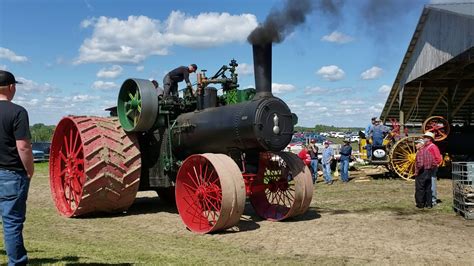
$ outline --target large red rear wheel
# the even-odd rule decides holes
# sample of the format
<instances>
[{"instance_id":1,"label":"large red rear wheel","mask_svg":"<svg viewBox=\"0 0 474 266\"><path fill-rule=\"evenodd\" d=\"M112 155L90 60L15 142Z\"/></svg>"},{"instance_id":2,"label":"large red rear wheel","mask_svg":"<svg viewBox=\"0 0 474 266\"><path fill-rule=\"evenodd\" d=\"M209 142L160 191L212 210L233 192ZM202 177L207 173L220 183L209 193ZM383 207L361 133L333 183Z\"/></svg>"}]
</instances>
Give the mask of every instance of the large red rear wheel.
<instances>
[{"instance_id":1,"label":"large red rear wheel","mask_svg":"<svg viewBox=\"0 0 474 266\"><path fill-rule=\"evenodd\" d=\"M62 119L56 128L51 146L50 169L50 184L53 200L60 214L69 217L77 216L97 212L117 212L126 210L133 202L138 191L141 165L140 151L135 136L127 134L122 130L120 124L116 118L82 117L69 116Z\"/></svg>"},{"instance_id":2,"label":"large red rear wheel","mask_svg":"<svg viewBox=\"0 0 474 266\"><path fill-rule=\"evenodd\" d=\"M313 191L312 179L309 168L293 153L283 152L272 153L268 152L260 154L258 173L255 180L251 186L250 201L257 214L263 218L268 220L277 221L305 213L309 207L312 199Z\"/></svg>"},{"instance_id":3,"label":"large red rear wheel","mask_svg":"<svg viewBox=\"0 0 474 266\"><path fill-rule=\"evenodd\" d=\"M183 223L192 231L198 233L207 233L230 228L238 223L243 212L245 204L245 185L239 168L231 158L222 154L197 154L189 157L185 160L179 170L176 180L176 204Z\"/></svg>"}]
</instances>

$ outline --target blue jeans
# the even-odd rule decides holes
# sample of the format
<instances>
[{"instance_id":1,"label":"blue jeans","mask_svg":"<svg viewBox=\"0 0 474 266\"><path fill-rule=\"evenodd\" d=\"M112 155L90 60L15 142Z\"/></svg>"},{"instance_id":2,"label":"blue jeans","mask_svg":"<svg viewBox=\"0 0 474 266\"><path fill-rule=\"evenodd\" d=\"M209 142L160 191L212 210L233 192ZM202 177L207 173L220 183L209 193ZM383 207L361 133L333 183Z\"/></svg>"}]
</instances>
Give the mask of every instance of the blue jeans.
<instances>
[{"instance_id":1,"label":"blue jeans","mask_svg":"<svg viewBox=\"0 0 474 266\"><path fill-rule=\"evenodd\" d=\"M372 145L368 143L366 145L367 159L371 159L372 153Z\"/></svg>"},{"instance_id":2,"label":"blue jeans","mask_svg":"<svg viewBox=\"0 0 474 266\"><path fill-rule=\"evenodd\" d=\"M323 163L323 176L326 183L328 183L332 181L332 177L331 172L330 163Z\"/></svg>"},{"instance_id":3,"label":"blue jeans","mask_svg":"<svg viewBox=\"0 0 474 266\"><path fill-rule=\"evenodd\" d=\"M432 200L432 202L433 206L437 204L437 183L436 185L437 179L437 168L435 168L432 173L431 182Z\"/></svg>"},{"instance_id":4,"label":"blue jeans","mask_svg":"<svg viewBox=\"0 0 474 266\"><path fill-rule=\"evenodd\" d=\"M27 252L24 246L22 232L25 219L26 209L26 202L30 181L25 172L17 172L0 169L0 209L2 216L5 251L6 251L8 258L8 265L26 264L28 261Z\"/></svg>"},{"instance_id":5,"label":"blue jeans","mask_svg":"<svg viewBox=\"0 0 474 266\"><path fill-rule=\"evenodd\" d=\"M379 138L373 138L373 141L372 146L382 146L383 144L383 137Z\"/></svg>"},{"instance_id":6,"label":"blue jeans","mask_svg":"<svg viewBox=\"0 0 474 266\"><path fill-rule=\"evenodd\" d=\"M312 174L313 184L315 184L318 177L318 160L316 159L312 159L311 162L311 166Z\"/></svg>"},{"instance_id":7,"label":"blue jeans","mask_svg":"<svg viewBox=\"0 0 474 266\"><path fill-rule=\"evenodd\" d=\"M341 180L344 182L348 182L349 180L349 175L348 171L349 167L349 160L342 159L340 162L340 166Z\"/></svg>"}]
</instances>

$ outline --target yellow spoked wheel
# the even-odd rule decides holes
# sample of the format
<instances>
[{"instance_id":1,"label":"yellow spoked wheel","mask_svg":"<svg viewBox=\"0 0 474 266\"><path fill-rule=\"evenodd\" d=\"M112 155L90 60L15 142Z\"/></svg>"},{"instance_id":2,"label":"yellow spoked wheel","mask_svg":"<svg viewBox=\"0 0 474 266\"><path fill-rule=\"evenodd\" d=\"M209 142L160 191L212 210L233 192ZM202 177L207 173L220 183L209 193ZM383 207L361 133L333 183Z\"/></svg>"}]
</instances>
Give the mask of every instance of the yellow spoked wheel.
<instances>
[{"instance_id":1,"label":"yellow spoked wheel","mask_svg":"<svg viewBox=\"0 0 474 266\"><path fill-rule=\"evenodd\" d=\"M390 155L390 161L391 169L399 176L404 179L409 180L413 180L415 175L416 151L415 140L421 137L417 136L411 136L401 139L395 143L391 150Z\"/></svg>"}]
</instances>

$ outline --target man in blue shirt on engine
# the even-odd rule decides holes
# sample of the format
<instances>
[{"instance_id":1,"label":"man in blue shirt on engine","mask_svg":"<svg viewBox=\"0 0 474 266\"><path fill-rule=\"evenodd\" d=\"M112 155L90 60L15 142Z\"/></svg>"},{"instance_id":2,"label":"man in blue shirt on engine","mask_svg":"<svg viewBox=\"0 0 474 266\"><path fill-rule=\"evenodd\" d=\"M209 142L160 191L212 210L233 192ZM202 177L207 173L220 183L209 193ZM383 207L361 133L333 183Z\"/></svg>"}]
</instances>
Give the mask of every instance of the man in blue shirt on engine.
<instances>
[{"instance_id":1,"label":"man in blue shirt on engine","mask_svg":"<svg viewBox=\"0 0 474 266\"><path fill-rule=\"evenodd\" d=\"M380 119L376 119L375 124L370 130L369 132L369 136L372 140L372 146L382 146L383 144L383 140L385 136L388 132L389 131L387 127L382 124Z\"/></svg>"}]
</instances>

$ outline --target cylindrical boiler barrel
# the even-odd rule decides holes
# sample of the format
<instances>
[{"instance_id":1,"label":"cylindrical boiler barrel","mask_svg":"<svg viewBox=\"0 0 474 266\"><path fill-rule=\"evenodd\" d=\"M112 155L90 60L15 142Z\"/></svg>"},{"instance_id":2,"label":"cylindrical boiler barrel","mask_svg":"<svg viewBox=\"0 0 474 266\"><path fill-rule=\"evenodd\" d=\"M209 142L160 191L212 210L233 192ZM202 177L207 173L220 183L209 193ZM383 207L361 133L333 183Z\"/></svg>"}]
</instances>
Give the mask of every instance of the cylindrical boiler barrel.
<instances>
[{"instance_id":1,"label":"cylindrical boiler barrel","mask_svg":"<svg viewBox=\"0 0 474 266\"><path fill-rule=\"evenodd\" d=\"M293 117L287 105L281 100L275 97L271 97L215 108L210 108L200 111L182 114L177 119L176 125L173 130L173 145L176 157L183 158L190 154L211 152L218 153L226 153L234 149L245 151L279 151L285 148L291 140L293 132Z\"/></svg>"}]
</instances>

